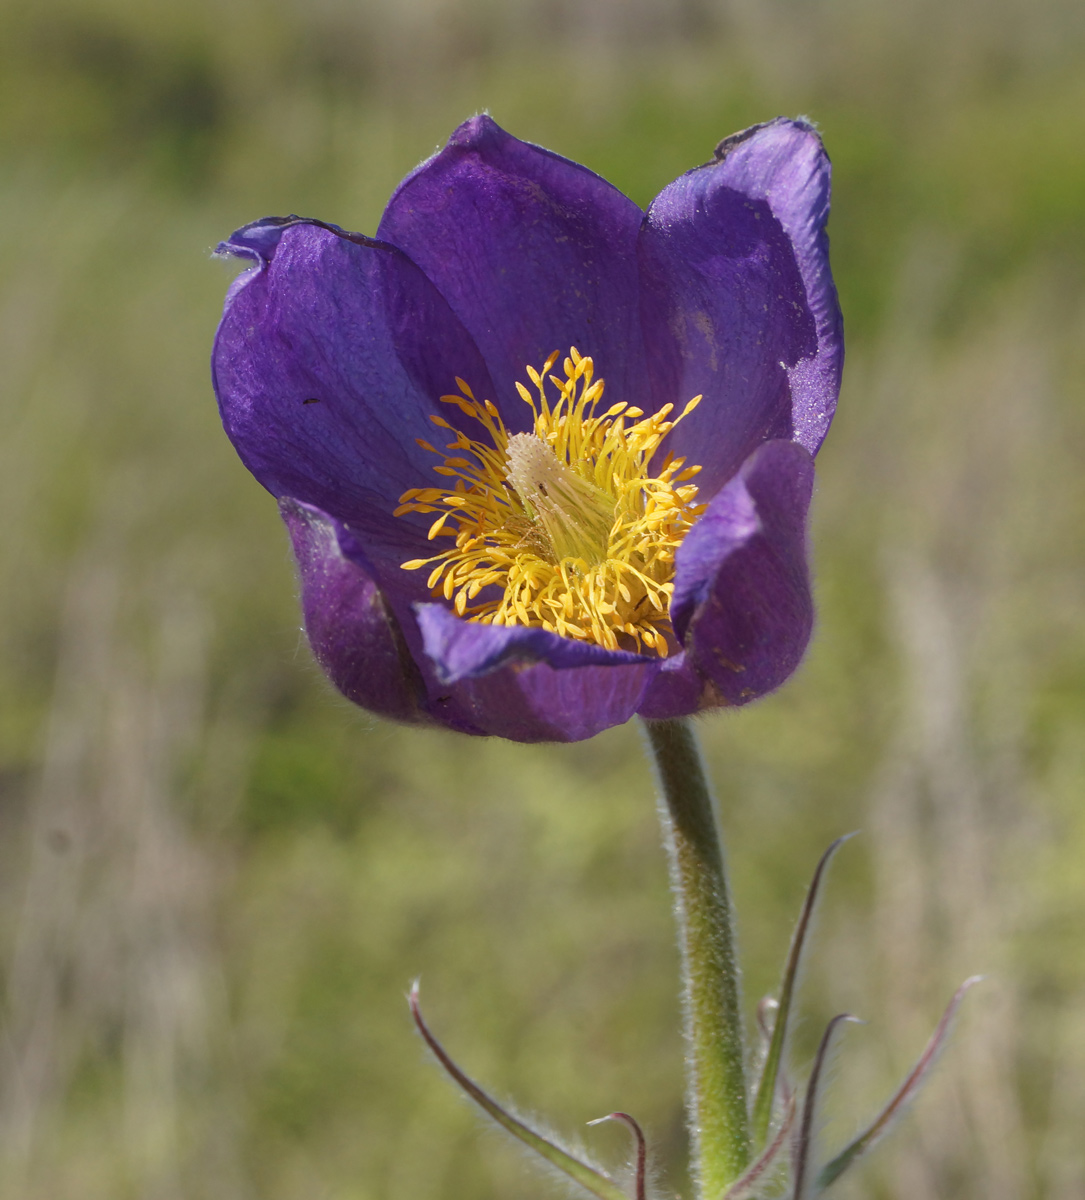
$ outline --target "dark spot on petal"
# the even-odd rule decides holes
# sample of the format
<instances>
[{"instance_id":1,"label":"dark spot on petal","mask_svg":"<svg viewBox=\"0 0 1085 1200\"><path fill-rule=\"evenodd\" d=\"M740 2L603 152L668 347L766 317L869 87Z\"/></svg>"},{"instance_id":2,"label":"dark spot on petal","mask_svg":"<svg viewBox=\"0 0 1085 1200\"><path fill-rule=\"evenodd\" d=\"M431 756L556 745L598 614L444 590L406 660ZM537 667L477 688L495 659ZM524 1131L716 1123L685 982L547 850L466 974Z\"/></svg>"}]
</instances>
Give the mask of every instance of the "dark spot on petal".
<instances>
[{"instance_id":1,"label":"dark spot on petal","mask_svg":"<svg viewBox=\"0 0 1085 1200\"><path fill-rule=\"evenodd\" d=\"M303 400L303 404L306 405L320 403L320 399L315 397L311 397Z\"/></svg>"},{"instance_id":2,"label":"dark spot on petal","mask_svg":"<svg viewBox=\"0 0 1085 1200\"><path fill-rule=\"evenodd\" d=\"M759 123L744 130L733 134L723 139L715 148L714 157L717 162L724 160L730 152L742 143L749 139L766 126L767 123Z\"/></svg>"}]
</instances>

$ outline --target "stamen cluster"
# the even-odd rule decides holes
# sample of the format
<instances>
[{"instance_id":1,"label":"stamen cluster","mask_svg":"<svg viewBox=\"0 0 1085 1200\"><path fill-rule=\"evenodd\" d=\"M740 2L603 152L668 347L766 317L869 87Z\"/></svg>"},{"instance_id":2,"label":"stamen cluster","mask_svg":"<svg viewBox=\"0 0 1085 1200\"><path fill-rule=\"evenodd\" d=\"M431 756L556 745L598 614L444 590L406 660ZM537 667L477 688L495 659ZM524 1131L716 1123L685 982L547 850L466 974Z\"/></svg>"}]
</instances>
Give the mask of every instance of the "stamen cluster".
<instances>
[{"instance_id":1,"label":"stamen cluster","mask_svg":"<svg viewBox=\"0 0 1085 1200\"><path fill-rule=\"evenodd\" d=\"M431 566L427 584L434 596L450 601L459 616L485 623L540 627L569 638L596 643L610 649L650 650L664 657L675 647L668 612L673 585L675 551L705 506L695 504L698 488L688 482L701 470L667 454L656 475L648 476L649 464L666 435L702 398L697 395L673 420L671 403L649 416L621 401L598 413L605 381L593 379L593 360L572 348L563 363L564 377L550 373L559 357L555 351L539 370L525 368L536 393L518 382L518 393L534 414L534 432L510 435L493 401L476 399L467 383L457 377L458 393L440 398L483 426L491 444L473 439L437 414L430 421L455 436L443 451L421 438L417 444L443 458L434 471L450 481L447 487L413 488L402 494L396 513L439 513L429 530L429 539L452 538L455 545L435 556L402 563L406 571ZM547 384L558 390L556 399L547 398Z\"/></svg>"}]
</instances>

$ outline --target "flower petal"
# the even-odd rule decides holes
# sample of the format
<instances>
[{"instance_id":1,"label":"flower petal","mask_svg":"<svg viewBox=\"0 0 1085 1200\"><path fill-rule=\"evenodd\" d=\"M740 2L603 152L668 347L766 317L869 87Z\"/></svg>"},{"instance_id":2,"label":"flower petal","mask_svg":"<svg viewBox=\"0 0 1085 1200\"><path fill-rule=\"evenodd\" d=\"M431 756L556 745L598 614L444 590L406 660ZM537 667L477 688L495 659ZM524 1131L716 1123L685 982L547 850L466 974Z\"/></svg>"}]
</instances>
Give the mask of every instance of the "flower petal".
<instances>
[{"instance_id":1,"label":"flower petal","mask_svg":"<svg viewBox=\"0 0 1085 1200\"><path fill-rule=\"evenodd\" d=\"M806 121L778 119L759 128L724 140L715 153L730 184L754 197L764 197L791 240L817 330L817 353L788 368L792 393L794 438L814 455L818 451L834 415L840 387L844 353L842 316L829 262L829 241L826 229L830 208L831 164L815 128Z\"/></svg>"},{"instance_id":2,"label":"flower petal","mask_svg":"<svg viewBox=\"0 0 1085 1200\"><path fill-rule=\"evenodd\" d=\"M614 655L598 647L587 647L584 663L617 661L617 665L574 666L577 643L543 649L562 667L552 667L529 649L492 656L488 673L450 682L422 647L441 643L441 619L467 630L467 640L490 627L463 622L438 604L415 607L429 611L429 632L423 633L406 595L378 587L376 573L356 539L332 517L288 497L279 503L298 561L306 630L315 658L338 689L352 701L384 717L419 724L441 725L464 734L502 737L522 742L577 741L630 719L657 664L635 655ZM468 655L449 630L443 635L462 667ZM540 630L519 630L523 633L546 634ZM567 641L547 634L556 643Z\"/></svg>"},{"instance_id":3,"label":"flower petal","mask_svg":"<svg viewBox=\"0 0 1085 1200\"><path fill-rule=\"evenodd\" d=\"M489 734L526 742L582 740L633 717L652 677L659 669L661 660L564 638L539 628L494 626L461 620L440 604L415 605L426 653L464 711Z\"/></svg>"},{"instance_id":4,"label":"flower petal","mask_svg":"<svg viewBox=\"0 0 1085 1200\"><path fill-rule=\"evenodd\" d=\"M572 742L586 739L633 717L644 694L645 687L655 669L651 663L620 666L591 666L559 671L542 662L521 669L511 664L489 675L455 684L458 702L468 711L487 734L521 742Z\"/></svg>"},{"instance_id":5,"label":"flower petal","mask_svg":"<svg viewBox=\"0 0 1085 1200\"><path fill-rule=\"evenodd\" d=\"M643 213L630 199L586 168L508 134L485 114L468 120L455 131L446 147L404 180L390 200L377 235L404 250L435 284L473 336L489 365L497 392L490 396L513 431L526 430L529 410L518 398L514 384L525 379L525 365L539 366L552 351L566 352L573 345L593 359L613 398L644 406L648 401L637 303L638 281L635 248ZM477 394L481 384L464 375Z\"/></svg>"},{"instance_id":6,"label":"flower petal","mask_svg":"<svg viewBox=\"0 0 1085 1200\"><path fill-rule=\"evenodd\" d=\"M341 553L336 525L325 513L286 497L280 503L281 514L291 537L301 582L301 600L307 636L317 661L338 689L352 701L380 715L413 723L434 723L425 712L426 688L421 674L408 651L399 623L385 602L372 574Z\"/></svg>"},{"instance_id":7,"label":"flower petal","mask_svg":"<svg viewBox=\"0 0 1085 1200\"><path fill-rule=\"evenodd\" d=\"M797 443L779 440L761 446L711 503L677 552L675 588L671 606L672 623L693 665L728 704L743 704L776 688L795 670L807 646L814 622L805 544L805 521L813 484L813 458Z\"/></svg>"},{"instance_id":8,"label":"flower petal","mask_svg":"<svg viewBox=\"0 0 1085 1200\"><path fill-rule=\"evenodd\" d=\"M639 243L645 335L650 349L649 369L656 394L678 402L703 393L702 405L676 428L667 448L705 467L697 483L711 497L761 441L792 437L814 454L824 437L835 406L842 362L842 326L828 264L826 226L831 168L816 132L805 122L780 119L730 137L718 146L716 161L685 174L662 191L649 208Z\"/></svg>"},{"instance_id":9,"label":"flower petal","mask_svg":"<svg viewBox=\"0 0 1085 1200\"><path fill-rule=\"evenodd\" d=\"M404 490L434 482L435 457L414 441L436 437L429 415L445 408L437 397L455 388L455 375L486 379L485 367L470 337L422 272L398 249L326 226L294 219L261 221L238 232L219 250L253 258L257 265L241 276L229 295L213 353L213 377L225 428L247 467L273 495L295 497L351 525L377 565L391 566L426 550L424 515L390 516Z\"/></svg>"},{"instance_id":10,"label":"flower petal","mask_svg":"<svg viewBox=\"0 0 1085 1200\"><path fill-rule=\"evenodd\" d=\"M438 678L447 683L483 676L511 662L523 665L544 662L559 670L595 665L615 666L658 662L656 658L625 651L611 651L595 643L573 640L536 627L485 624L459 618L442 604L416 604L417 619L423 635L426 652L436 665Z\"/></svg>"},{"instance_id":11,"label":"flower petal","mask_svg":"<svg viewBox=\"0 0 1085 1200\"><path fill-rule=\"evenodd\" d=\"M637 710L639 717L650 720L674 719L728 704L727 700L718 692L713 683L697 670L690 655L684 650L667 658L651 681Z\"/></svg>"}]
</instances>

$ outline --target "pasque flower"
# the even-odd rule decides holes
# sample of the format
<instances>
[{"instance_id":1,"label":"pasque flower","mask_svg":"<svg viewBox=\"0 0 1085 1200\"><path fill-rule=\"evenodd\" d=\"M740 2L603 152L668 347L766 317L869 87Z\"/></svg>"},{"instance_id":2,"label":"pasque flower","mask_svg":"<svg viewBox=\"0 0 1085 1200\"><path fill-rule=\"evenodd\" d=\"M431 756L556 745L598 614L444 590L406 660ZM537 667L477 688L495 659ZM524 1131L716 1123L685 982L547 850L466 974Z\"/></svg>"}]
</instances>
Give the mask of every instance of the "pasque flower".
<instances>
[{"instance_id":1,"label":"pasque flower","mask_svg":"<svg viewBox=\"0 0 1085 1200\"><path fill-rule=\"evenodd\" d=\"M230 289L214 348L213 375L225 427L246 466L279 501L297 558L306 630L316 658L341 692L362 706L387 717L524 741L580 740L631 717L669 718L756 698L781 684L797 667L809 639L813 617L805 541L814 459L835 409L843 353L840 315L828 263L829 165L816 132L805 122L777 119L724 140L712 160L666 186L645 212L590 170L505 133L486 115L458 127L446 147L399 184L373 238L297 217L263 219L237 231L218 249L252 261Z\"/></svg>"}]
</instances>

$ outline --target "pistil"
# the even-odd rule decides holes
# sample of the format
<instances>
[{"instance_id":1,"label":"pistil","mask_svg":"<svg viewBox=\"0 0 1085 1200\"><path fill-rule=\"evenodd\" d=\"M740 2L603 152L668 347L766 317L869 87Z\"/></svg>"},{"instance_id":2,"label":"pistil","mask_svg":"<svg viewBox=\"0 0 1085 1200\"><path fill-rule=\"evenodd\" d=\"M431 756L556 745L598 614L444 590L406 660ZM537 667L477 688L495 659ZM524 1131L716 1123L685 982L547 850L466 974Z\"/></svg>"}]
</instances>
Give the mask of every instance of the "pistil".
<instances>
[{"instance_id":1,"label":"pistil","mask_svg":"<svg viewBox=\"0 0 1085 1200\"><path fill-rule=\"evenodd\" d=\"M580 475L572 466L559 460L551 448L536 435L524 433L510 437L507 452L508 480L520 498L529 517L545 534L546 547L554 564L566 558L583 560L588 566L596 566L605 559L614 516L614 499Z\"/></svg>"}]
</instances>

